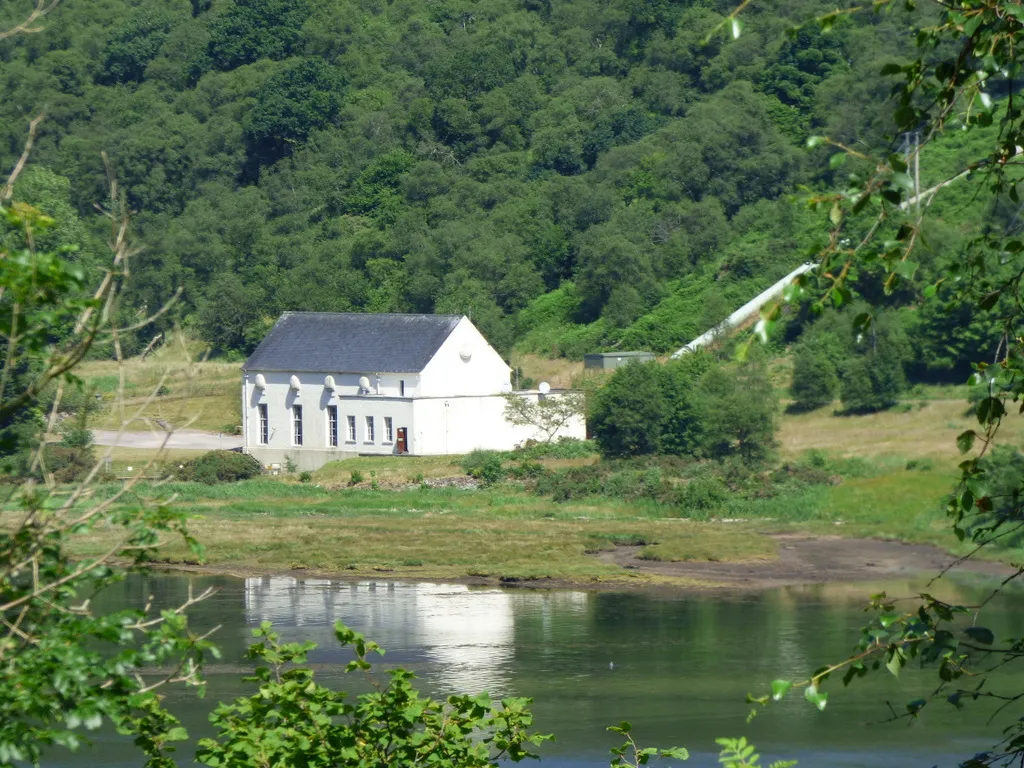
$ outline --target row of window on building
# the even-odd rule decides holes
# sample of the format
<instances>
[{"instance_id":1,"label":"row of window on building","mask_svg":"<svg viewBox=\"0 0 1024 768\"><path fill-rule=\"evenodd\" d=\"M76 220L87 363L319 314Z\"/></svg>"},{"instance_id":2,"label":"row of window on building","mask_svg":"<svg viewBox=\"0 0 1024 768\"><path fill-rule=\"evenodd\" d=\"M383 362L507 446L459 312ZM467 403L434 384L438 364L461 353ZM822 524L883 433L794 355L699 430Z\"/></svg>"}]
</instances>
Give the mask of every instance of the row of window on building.
<instances>
[{"instance_id":1,"label":"row of window on building","mask_svg":"<svg viewBox=\"0 0 1024 768\"><path fill-rule=\"evenodd\" d=\"M327 446L339 447L339 414L337 405L328 405L326 409L327 428L326 432ZM303 414L301 405L292 405L291 409L292 421L292 445L303 446ZM269 444L270 433L268 404L259 404L259 443L265 445ZM377 435L375 416L365 416L363 422L363 443L375 443ZM357 443L357 417L353 415L346 415L346 443ZM383 419L383 444L389 444L394 442L393 418L386 415Z\"/></svg>"}]
</instances>

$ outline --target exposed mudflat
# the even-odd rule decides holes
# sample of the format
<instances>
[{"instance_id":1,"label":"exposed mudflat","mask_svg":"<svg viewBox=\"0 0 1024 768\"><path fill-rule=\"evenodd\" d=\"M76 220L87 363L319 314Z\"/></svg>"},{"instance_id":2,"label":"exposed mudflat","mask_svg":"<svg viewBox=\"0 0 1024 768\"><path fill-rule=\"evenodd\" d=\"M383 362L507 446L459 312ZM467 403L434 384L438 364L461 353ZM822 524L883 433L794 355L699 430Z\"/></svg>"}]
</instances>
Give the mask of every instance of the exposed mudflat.
<instances>
[{"instance_id":1,"label":"exposed mudflat","mask_svg":"<svg viewBox=\"0 0 1024 768\"><path fill-rule=\"evenodd\" d=\"M869 581L897 577L936 574L956 561L955 557L936 547L885 540L845 538L838 536L812 536L796 534L776 534L771 537L778 542L778 558L772 560L741 562L694 561L680 562L664 562L638 559L639 547L621 546L612 551L598 553L596 557L637 573L699 581L724 588L761 589L799 584ZM1003 564L973 559L957 565L959 570L1005 577L1017 569Z\"/></svg>"},{"instance_id":2,"label":"exposed mudflat","mask_svg":"<svg viewBox=\"0 0 1024 768\"><path fill-rule=\"evenodd\" d=\"M661 592L684 592L696 590L760 590L793 585L864 582L935 575L956 562L955 557L936 547L885 540L787 534L771 535L778 544L778 558L769 560L734 562L707 561L663 562L639 559L641 547L621 546L592 556L622 568L623 579L600 580L524 579L481 576L454 576L378 570L371 573L297 568L285 571L269 570L241 565L225 566L167 562L154 564L157 569L238 576L285 575L297 578L325 578L343 581L422 581L537 589L582 589L590 591L653 590ZM955 565L958 570L1003 578L1017 571L1013 566L988 561L969 560Z\"/></svg>"}]
</instances>

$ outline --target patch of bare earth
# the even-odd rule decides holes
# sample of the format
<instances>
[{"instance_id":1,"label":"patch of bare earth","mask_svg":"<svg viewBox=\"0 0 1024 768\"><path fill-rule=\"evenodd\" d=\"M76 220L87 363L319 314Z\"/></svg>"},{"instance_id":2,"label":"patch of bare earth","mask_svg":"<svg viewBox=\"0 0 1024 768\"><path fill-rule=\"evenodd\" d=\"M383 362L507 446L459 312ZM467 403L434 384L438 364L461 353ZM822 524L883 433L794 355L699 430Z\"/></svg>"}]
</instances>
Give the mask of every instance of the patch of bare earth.
<instances>
[{"instance_id":1,"label":"patch of bare earth","mask_svg":"<svg viewBox=\"0 0 1024 768\"><path fill-rule=\"evenodd\" d=\"M776 534L771 537L778 543L778 557L773 560L738 562L697 561L671 562L645 560L638 557L642 547L624 546L595 554L602 561L644 574L697 580L725 588L740 589L762 589L793 585L868 581L937 573L952 564L956 558L936 547L875 539L854 539L835 536L807 536L795 534ZM996 576L1008 575L1016 570L1007 565L979 560L971 560L959 565L957 569Z\"/></svg>"}]
</instances>

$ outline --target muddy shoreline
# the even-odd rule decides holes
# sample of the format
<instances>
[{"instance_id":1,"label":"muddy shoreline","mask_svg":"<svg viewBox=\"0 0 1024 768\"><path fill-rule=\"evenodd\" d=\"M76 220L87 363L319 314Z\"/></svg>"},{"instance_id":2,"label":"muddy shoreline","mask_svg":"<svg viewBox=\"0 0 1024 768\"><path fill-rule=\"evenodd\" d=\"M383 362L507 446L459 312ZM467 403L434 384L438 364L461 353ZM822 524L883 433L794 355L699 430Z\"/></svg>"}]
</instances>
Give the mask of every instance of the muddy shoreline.
<instances>
[{"instance_id":1,"label":"muddy shoreline","mask_svg":"<svg viewBox=\"0 0 1024 768\"><path fill-rule=\"evenodd\" d=\"M480 576L451 577L382 570L373 573L300 568L281 570L182 563L153 563L155 570L239 577L282 576L329 579L348 582L373 580L384 581L459 583L474 586L494 586L531 589L566 589L596 591L650 590L664 592L683 592L699 590L754 591L797 585L865 582L899 578L936 575L956 562L957 558L937 547L889 540L791 534L773 534L772 538L778 543L778 557L771 560L736 562L703 561L663 562L638 559L639 547L622 546L593 556L622 568L622 577L598 581L580 581L557 579L514 579ZM1004 578L1017 570L1013 567L1002 563L974 559L955 565L956 571Z\"/></svg>"}]
</instances>

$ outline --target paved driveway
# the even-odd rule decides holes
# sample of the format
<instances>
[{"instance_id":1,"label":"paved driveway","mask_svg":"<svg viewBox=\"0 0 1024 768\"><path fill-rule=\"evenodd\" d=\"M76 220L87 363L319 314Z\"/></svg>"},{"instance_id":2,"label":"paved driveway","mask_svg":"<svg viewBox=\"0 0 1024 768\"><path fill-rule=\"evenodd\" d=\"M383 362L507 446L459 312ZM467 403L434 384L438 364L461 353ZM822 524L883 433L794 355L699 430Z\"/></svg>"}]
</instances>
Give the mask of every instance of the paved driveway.
<instances>
[{"instance_id":1,"label":"paved driveway","mask_svg":"<svg viewBox=\"0 0 1024 768\"><path fill-rule=\"evenodd\" d=\"M102 446L116 445L124 448L157 449L163 446L169 449L222 450L238 449L242 447L242 437L238 436L183 429L174 431L170 436L162 430L132 431L117 432L110 430L93 430L94 442Z\"/></svg>"}]
</instances>

